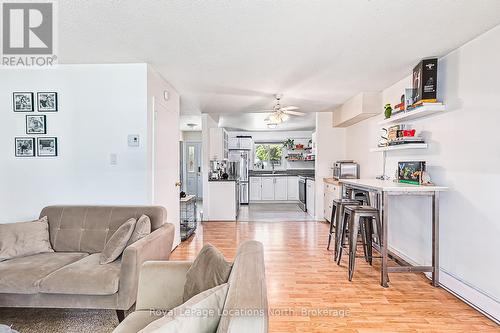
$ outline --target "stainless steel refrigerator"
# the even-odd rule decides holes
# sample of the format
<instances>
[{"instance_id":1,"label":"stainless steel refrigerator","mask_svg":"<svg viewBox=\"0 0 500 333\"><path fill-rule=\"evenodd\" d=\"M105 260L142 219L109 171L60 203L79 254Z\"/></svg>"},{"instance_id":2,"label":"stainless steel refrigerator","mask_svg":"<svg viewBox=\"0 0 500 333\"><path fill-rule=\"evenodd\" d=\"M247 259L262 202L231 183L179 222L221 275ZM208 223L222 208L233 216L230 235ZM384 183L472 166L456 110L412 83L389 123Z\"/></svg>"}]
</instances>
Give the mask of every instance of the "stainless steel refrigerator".
<instances>
[{"instance_id":1,"label":"stainless steel refrigerator","mask_svg":"<svg viewBox=\"0 0 500 333\"><path fill-rule=\"evenodd\" d=\"M240 200L240 204L249 204L249 170L250 160L249 162L250 155L250 151L246 150L231 150L229 154L229 161L238 162L237 164L239 168L238 176L239 184Z\"/></svg>"}]
</instances>

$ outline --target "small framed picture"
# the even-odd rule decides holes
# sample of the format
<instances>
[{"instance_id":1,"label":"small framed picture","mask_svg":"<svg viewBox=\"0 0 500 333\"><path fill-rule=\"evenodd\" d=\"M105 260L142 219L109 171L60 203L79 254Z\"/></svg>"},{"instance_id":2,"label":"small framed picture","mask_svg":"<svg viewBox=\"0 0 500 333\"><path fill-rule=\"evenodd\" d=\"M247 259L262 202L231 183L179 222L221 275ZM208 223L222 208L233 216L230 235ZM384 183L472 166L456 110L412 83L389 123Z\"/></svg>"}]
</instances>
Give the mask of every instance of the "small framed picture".
<instances>
[{"instance_id":1,"label":"small framed picture","mask_svg":"<svg viewBox=\"0 0 500 333\"><path fill-rule=\"evenodd\" d=\"M14 92L13 95L13 108L14 112L33 112L34 110L34 100L33 102L34 97L32 92Z\"/></svg>"},{"instance_id":2,"label":"small framed picture","mask_svg":"<svg viewBox=\"0 0 500 333\"><path fill-rule=\"evenodd\" d=\"M46 122L46 116L44 115L26 115L26 134L45 134L47 133Z\"/></svg>"},{"instance_id":3,"label":"small framed picture","mask_svg":"<svg viewBox=\"0 0 500 333\"><path fill-rule=\"evenodd\" d=\"M41 138L37 138L37 147L38 145L37 154L38 156L43 157L47 156L51 157L56 156L58 155L57 138L55 137L39 137Z\"/></svg>"},{"instance_id":4,"label":"small framed picture","mask_svg":"<svg viewBox=\"0 0 500 333\"><path fill-rule=\"evenodd\" d=\"M16 137L15 140L15 156L18 157L34 157L35 155L35 138L25 137Z\"/></svg>"},{"instance_id":5,"label":"small framed picture","mask_svg":"<svg viewBox=\"0 0 500 333\"><path fill-rule=\"evenodd\" d=\"M37 99L38 111L41 112L57 112L58 110L58 104L57 93L55 92L38 92L37 95Z\"/></svg>"}]
</instances>

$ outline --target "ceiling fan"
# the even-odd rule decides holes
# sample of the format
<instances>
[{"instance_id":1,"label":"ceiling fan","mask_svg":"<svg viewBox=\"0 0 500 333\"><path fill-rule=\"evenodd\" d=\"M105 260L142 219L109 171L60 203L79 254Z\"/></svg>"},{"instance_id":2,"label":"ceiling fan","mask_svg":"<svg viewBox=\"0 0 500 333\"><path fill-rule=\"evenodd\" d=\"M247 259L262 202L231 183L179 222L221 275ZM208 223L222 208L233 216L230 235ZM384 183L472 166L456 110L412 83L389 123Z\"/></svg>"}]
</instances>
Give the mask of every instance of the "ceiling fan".
<instances>
[{"instance_id":1,"label":"ceiling fan","mask_svg":"<svg viewBox=\"0 0 500 333\"><path fill-rule=\"evenodd\" d=\"M294 106L282 106L280 102L283 96L280 94L275 94L276 103L272 109L259 111L260 112L270 112L271 114L264 120L268 122L268 126L274 128L279 124L287 120L291 116L304 116L305 113L297 111L300 107Z\"/></svg>"}]
</instances>

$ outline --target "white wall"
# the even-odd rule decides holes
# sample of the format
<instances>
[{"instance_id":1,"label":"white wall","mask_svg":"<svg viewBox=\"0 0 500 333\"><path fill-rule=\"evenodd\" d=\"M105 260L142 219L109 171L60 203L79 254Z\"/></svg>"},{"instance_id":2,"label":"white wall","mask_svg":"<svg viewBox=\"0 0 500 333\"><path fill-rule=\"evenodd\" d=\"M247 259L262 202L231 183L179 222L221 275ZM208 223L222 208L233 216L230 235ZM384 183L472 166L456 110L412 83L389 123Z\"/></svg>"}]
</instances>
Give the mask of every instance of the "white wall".
<instances>
[{"instance_id":1,"label":"white wall","mask_svg":"<svg viewBox=\"0 0 500 333\"><path fill-rule=\"evenodd\" d=\"M209 187L208 181L210 168L209 164L210 160L210 128L218 128L218 120L211 115L207 114L202 114L202 159L203 195L203 220L209 220Z\"/></svg>"},{"instance_id":2,"label":"white wall","mask_svg":"<svg viewBox=\"0 0 500 333\"><path fill-rule=\"evenodd\" d=\"M202 141L202 131L182 131L182 140L180 141Z\"/></svg>"},{"instance_id":3,"label":"white wall","mask_svg":"<svg viewBox=\"0 0 500 333\"><path fill-rule=\"evenodd\" d=\"M497 280L500 275L500 263L497 246L500 235L500 222L496 208L500 183L500 139L497 126L500 122L500 81L497 76L500 71L500 27L496 27L444 57L439 62L438 90L439 98L448 106L444 114L411 122L416 130L423 132L429 144L429 149L388 153L387 164L387 174L393 177L399 160L423 160L427 162L429 173L436 184L450 186L450 191L442 195L441 202L440 252L441 268L445 273L442 279L443 284L500 319L500 285ZM413 261L420 263L429 263L431 246L430 231L430 204L425 198L393 200L390 206L390 217L389 243L394 249ZM382 173L381 153L368 153L370 147L376 147L382 115L362 122L347 129L347 157L357 159L361 164L361 177L372 177ZM396 103L404 89L411 86L410 76L383 91L383 103Z\"/></svg>"},{"instance_id":4,"label":"white wall","mask_svg":"<svg viewBox=\"0 0 500 333\"><path fill-rule=\"evenodd\" d=\"M333 112L320 112L316 114L316 145L315 188L315 215L318 220L323 220L324 200L324 191L323 178L327 177L331 178L333 174L331 168L335 161L344 159L346 158L345 143L345 128L332 128Z\"/></svg>"},{"instance_id":5,"label":"white wall","mask_svg":"<svg viewBox=\"0 0 500 333\"><path fill-rule=\"evenodd\" d=\"M150 192L147 176L147 159L146 64L127 65L61 65L53 69L24 70L18 69L1 69L0 74L0 122L2 126L0 145L0 209L2 222L13 222L37 217L42 207L52 204L147 204ZM14 158L14 137L25 136L25 115L38 113L13 113L11 94L16 91L36 92L41 90L58 92L59 112L47 113L47 136L57 136L59 157ZM141 138L141 147L127 147L127 134L139 134ZM118 165L110 165L110 153L117 154Z\"/></svg>"}]
</instances>

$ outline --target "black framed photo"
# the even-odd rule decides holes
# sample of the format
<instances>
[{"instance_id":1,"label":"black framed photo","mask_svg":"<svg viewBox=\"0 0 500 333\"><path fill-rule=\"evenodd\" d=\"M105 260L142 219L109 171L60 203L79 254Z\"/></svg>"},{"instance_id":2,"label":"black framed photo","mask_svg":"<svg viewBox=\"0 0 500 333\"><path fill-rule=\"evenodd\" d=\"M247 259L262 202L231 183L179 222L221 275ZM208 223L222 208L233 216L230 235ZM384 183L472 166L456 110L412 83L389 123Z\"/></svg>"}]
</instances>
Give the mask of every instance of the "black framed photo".
<instances>
[{"instance_id":1,"label":"black framed photo","mask_svg":"<svg viewBox=\"0 0 500 333\"><path fill-rule=\"evenodd\" d=\"M14 112L33 112L34 110L34 94L31 92L14 92L13 95L13 108Z\"/></svg>"},{"instance_id":2,"label":"black framed photo","mask_svg":"<svg viewBox=\"0 0 500 333\"><path fill-rule=\"evenodd\" d=\"M44 115L26 115L26 134L45 134L47 133L46 122L46 116Z\"/></svg>"},{"instance_id":3,"label":"black framed photo","mask_svg":"<svg viewBox=\"0 0 500 333\"><path fill-rule=\"evenodd\" d=\"M18 157L34 157L35 155L35 138L29 137L16 137L15 140L15 156Z\"/></svg>"},{"instance_id":4,"label":"black framed photo","mask_svg":"<svg viewBox=\"0 0 500 333\"><path fill-rule=\"evenodd\" d=\"M58 110L58 104L57 93L55 92L38 92L37 95L37 99L38 111L41 112L57 112Z\"/></svg>"},{"instance_id":5,"label":"black framed photo","mask_svg":"<svg viewBox=\"0 0 500 333\"><path fill-rule=\"evenodd\" d=\"M41 157L51 157L58 156L58 152L57 139L56 137L41 137L37 138L37 144L38 148L37 151L37 155Z\"/></svg>"}]
</instances>

